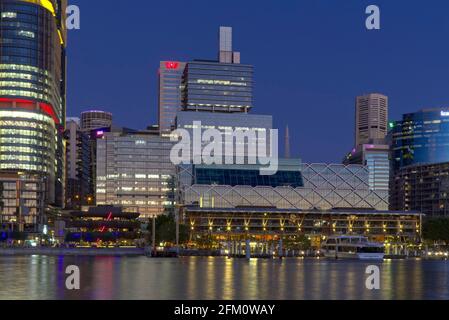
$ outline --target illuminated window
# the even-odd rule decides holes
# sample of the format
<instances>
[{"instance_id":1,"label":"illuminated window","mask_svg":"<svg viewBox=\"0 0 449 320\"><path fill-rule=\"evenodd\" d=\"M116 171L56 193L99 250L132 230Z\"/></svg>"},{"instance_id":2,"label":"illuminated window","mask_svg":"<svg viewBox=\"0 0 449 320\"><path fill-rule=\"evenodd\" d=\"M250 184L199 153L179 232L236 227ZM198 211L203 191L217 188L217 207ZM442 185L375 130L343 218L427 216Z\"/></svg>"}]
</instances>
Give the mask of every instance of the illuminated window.
<instances>
[{"instance_id":1,"label":"illuminated window","mask_svg":"<svg viewBox=\"0 0 449 320\"><path fill-rule=\"evenodd\" d=\"M17 16L16 12L2 12L1 15L2 18L16 18Z\"/></svg>"},{"instance_id":2,"label":"illuminated window","mask_svg":"<svg viewBox=\"0 0 449 320\"><path fill-rule=\"evenodd\" d=\"M22 30L21 29L18 33L19 36L27 37L29 38L33 38L34 40L35 36L34 32Z\"/></svg>"}]
</instances>

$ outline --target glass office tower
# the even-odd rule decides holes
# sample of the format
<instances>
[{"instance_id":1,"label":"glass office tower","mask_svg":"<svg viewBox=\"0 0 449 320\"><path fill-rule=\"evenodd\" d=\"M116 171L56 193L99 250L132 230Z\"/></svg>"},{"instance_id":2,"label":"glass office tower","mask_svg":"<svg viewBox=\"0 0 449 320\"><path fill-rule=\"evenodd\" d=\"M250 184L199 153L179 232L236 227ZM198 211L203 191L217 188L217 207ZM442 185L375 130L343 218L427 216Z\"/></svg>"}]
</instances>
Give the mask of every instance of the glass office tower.
<instances>
[{"instance_id":1,"label":"glass office tower","mask_svg":"<svg viewBox=\"0 0 449 320\"><path fill-rule=\"evenodd\" d=\"M449 162L449 110L438 108L436 109L427 109L404 115L402 120L390 124L391 128L391 132L393 159L393 166L395 171L407 166L421 164L431 164Z\"/></svg>"},{"instance_id":2,"label":"glass office tower","mask_svg":"<svg viewBox=\"0 0 449 320\"><path fill-rule=\"evenodd\" d=\"M45 206L50 205L62 206L64 201L64 142L63 135L65 123L65 91L66 81L65 77L66 61L65 45L66 41L65 20L65 10L67 5L65 0L41 0L37 1L25 0L18 1L2 0L0 4L0 176L0 198L5 199L2 217L2 227L18 225L20 231L35 231L37 224L43 223L41 214ZM16 201L11 201L10 195L15 192Z\"/></svg>"},{"instance_id":3,"label":"glass office tower","mask_svg":"<svg viewBox=\"0 0 449 320\"><path fill-rule=\"evenodd\" d=\"M185 62L165 61L160 62L159 75L159 94L158 109L159 129L161 134L169 134L174 126L177 112L181 110L182 100L182 82L185 66Z\"/></svg>"},{"instance_id":4,"label":"glass office tower","mask_svg":"<svg viewBox=\"0 0 449 320\"><path fill-rule=\"evenodd\" d=\"M196 60L187 64L184 75L183 85L184 89L183 96L183 110L198 111L225 112L249 112L253 106L253 66L234 63L230 64L213 61L200 60Z\"/></svg>"}]
</instances>

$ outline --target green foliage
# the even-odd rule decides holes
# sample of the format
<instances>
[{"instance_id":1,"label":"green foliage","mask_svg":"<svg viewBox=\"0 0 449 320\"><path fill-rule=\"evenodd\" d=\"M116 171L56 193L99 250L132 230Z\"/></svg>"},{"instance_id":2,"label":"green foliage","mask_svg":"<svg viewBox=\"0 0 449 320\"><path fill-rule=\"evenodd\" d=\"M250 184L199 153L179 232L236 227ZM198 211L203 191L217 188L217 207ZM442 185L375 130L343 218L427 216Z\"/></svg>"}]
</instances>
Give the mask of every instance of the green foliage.
<instances>
[{"instance_id":1,"label":"green foliage","mask_svg":"<svg viewBox=\"0 0 449 320\"><path fill-rule=\"evenodd\" d=\"M293 238L287 238L283 240L283 244L285 248L296 250L307 250L311 248L311 241L304 235L300 235Z\"/></svg>"},{"instance_id":2,"label":"green foliage","mask_svg":"<svg viewBox=\"0 0 449 320\"><path fill-rule=\"evenodd\" d=\"M176 223L175 219L173 215L161 215L156 218L156 244L163 242L167 242L176 243ZM179 242L182 243L186 242L188 240L189 234L187 226L180 224L179 227ZM152 221L150 221L148 228L150 232L150 239L152 239L152 234L151 236L152 228Z\"/></svg>"},{"instance_id":3,"label":"green foliage","mask_svg":"<svg viewBox=\"0 0 449 320\"><path fill-rule=\"evenodd\" d=\"M430 218L426 219L423 225L423 236L425 240L434 241L442 241L449 242L449 218Z\"/></svg>"},{"instance_id":4,"label":"green foliage","mask_svg":"<svg viewBox=\"0 0 449 320\"><path fill-rule=\"evenodd\" d=\"M27 234L23 232L18 232L14 231L9 234L9 238L13 240L19 241L23 241L27 239Z\"/></svg>"}]
</instances>

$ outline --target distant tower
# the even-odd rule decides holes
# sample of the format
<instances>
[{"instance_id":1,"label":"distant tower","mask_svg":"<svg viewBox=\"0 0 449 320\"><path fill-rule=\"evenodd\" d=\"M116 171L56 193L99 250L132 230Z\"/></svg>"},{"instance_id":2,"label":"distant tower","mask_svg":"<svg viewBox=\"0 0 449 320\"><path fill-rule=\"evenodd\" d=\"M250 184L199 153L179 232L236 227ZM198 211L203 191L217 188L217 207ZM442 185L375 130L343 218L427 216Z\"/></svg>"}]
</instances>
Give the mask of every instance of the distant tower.
<instances>
[{"instance_id":1,"label":"distant tower","mask_svg":"<svg viewBox=\"0 0 449 320\"><path fill-rule=\"evenodd\" d=\"M286 159L290 159L291 157L290 140L289 127L288 125L287 125L285 133L285 157Z\"/></svg>"},{"instance_id":2,"label":"distant tower","mask_svg":"<svg viewBox=\"0 0 449 320\"><path fill-rule=\"evenodd\" d=\"M357 147L364 144L381 142L386 136L388 132L388 96L373 93L362 96L356 98L356 122L355 135L355 147Z\"/></svg>"}]
</instances>

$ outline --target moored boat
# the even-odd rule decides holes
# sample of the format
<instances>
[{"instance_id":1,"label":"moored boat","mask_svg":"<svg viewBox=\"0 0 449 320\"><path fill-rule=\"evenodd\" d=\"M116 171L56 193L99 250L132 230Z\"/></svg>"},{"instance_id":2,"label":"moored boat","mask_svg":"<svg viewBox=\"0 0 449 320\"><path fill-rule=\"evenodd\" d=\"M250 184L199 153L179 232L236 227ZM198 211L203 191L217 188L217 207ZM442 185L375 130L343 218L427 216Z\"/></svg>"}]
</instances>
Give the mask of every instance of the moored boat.
<instances>
[{"instance_id":1,"label":"moored boat","mask_svg":"<svg viewBox=\"0 0 449 320\"><path fill-rule=\"evenodd\" d=\"M325 240L325 241L322 245L322 252L325 257L336 259L348 259L371 260L383 260L385 256L385 248L383 244L371 242L365 236L343 235L339 235L337 236L331 236Z\"/></svg>"}]
</instances>

